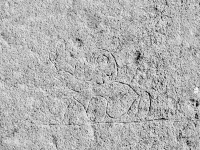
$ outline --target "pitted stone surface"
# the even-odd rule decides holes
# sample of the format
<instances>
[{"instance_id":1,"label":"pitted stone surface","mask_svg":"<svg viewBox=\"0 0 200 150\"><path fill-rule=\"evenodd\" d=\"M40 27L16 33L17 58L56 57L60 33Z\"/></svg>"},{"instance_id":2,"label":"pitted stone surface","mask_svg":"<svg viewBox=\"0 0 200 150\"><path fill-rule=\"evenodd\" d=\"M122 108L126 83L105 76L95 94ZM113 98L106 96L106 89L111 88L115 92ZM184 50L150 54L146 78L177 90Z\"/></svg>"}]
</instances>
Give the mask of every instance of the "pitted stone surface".
<instances>
[{"instance_id":1,"label":"pitted stone surface","mask_svg":"<svg viewBox=\"0 0 200 150\"><path fill-rule=\"evenodd\" d=\"M0 150L165 150L200 150L200 14L200 0L195 0L0 0Z\"/></svg>"}]
</instances>

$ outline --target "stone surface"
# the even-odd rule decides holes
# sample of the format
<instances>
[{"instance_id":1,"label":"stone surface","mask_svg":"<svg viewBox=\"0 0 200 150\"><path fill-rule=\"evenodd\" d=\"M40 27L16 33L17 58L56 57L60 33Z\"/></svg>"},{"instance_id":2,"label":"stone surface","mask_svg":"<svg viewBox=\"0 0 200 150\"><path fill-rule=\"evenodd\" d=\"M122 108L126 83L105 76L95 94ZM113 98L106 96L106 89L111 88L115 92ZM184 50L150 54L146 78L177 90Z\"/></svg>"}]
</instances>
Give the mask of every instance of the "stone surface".
<instances>
[{"instance_id":1,"label":"stone surface","mask_svg":"<svg viewBox=\"0 0 200 150\"><path fill-rule=\"evenodd\" d=\"M200 0L195 0L0 0L0 150L200 150Z\"/></svg>"}]
</instances>

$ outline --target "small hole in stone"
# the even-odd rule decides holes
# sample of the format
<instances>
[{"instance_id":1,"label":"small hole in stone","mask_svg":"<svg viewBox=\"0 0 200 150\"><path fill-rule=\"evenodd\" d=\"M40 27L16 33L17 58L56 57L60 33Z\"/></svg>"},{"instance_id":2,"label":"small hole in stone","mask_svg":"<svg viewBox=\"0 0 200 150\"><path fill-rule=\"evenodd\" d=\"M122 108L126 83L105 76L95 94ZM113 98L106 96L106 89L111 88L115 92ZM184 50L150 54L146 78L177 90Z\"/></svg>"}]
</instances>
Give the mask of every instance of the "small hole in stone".
<instances>
[{"instance_id":1,"label":"small hole in stone","mask_svg":"<svg viewBox=\"0 0 200 150\"><path fill-rule=\"evenodd\" d=\"M196 112L195 115L195 119L199 119L199 116Z\"/></svg>"},{"instance_id":2,"label":"small hole in stone","mask_svg":"<svg viewBox=\"0 0 200 150\"><path fill-rule=\"evenodd\" d=\"M77 41L79 47L83 46L83 41L79 38L74 39Z\"/></svg>"},{"instance_id":3,"label":"small hole in stone","mask_svg":"<svg viewBox=\"0 0 200 150\"><path fill-rule=\"evenodd\" d=\"M191 102L195 102L195 100L194 99L190 99Z\"/></svg>"},{"instance_id":4,"label":"small hole in stone","mask_svg":"<svg viewBox=\"0 0 200 150\"><path fill-rule=\"evenodd\" d=\"M196 107L200 106L199 105L199 101L196 101Z\"/></svg>"},{"instance_id":5,"label":"small hole in stone","mask_svg":"<svg viewBox=\"0 0 200 150\"><path fill-rule=\"evenodd\" d=\"M143 57L142 56L141 52L140 51L136 51L136 56L135 60L137 64L141 61Z\"/></svg>"}]
</instances>

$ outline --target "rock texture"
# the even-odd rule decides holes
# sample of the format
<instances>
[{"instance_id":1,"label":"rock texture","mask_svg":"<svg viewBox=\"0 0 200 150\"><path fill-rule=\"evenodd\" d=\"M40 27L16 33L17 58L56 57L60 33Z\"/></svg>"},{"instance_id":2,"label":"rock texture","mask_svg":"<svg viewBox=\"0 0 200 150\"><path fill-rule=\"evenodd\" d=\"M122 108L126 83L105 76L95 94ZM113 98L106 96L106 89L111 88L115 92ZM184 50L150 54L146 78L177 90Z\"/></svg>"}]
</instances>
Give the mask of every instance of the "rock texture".
<instances>
[{"instance_id":1,"label":"rock texture","mask_svg":"<svg viewBox=\"0 0 200 150\"><path fill-rule=\"evenodd\" d=\"M195 0L0 0L0 150L200 150L200 0Z\"/></svg>"}]
</instances>

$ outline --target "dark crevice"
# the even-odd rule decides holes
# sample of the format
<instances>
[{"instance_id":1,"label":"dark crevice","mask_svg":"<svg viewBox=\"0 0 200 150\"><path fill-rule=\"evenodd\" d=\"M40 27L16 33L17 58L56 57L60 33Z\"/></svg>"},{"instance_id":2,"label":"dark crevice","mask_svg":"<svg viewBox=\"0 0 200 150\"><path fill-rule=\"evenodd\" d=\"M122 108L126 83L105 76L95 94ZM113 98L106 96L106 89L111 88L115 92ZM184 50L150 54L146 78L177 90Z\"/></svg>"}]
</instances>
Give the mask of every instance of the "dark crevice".
<instances>
[{"instance_id":1,"label":"dark crevice","mask_svg":"<svg viewBox=\"0 0 200 150\"><path fill-rule=\"evenodd\" d=\"M199 101L196 101L196 107L200 106L199 105Z\"/></svg>"},{"instance_id":2,"label":"dark crevice","mask_svg":"<svg viewBox=\"0 0 200 150\"><path fill-rule=\"evenodd\" d=\"M149 111L149 113L151 113L152 105L152 100L153 98L151 94L147 91L145 92L148 94L150 102Z\"/></svg>"},{"instance_id":3,"label":"dark crevice","mask_svg":"<svg viewBox=\"0 0 200 150\"><path fill-rule=\"evenodd\" d=\"M116 72L117 75L115 76L118 76L119 68L119 66L114 55L111 53L112 56L115 62L117 73Z\"/></svg>"}]
</instances>

